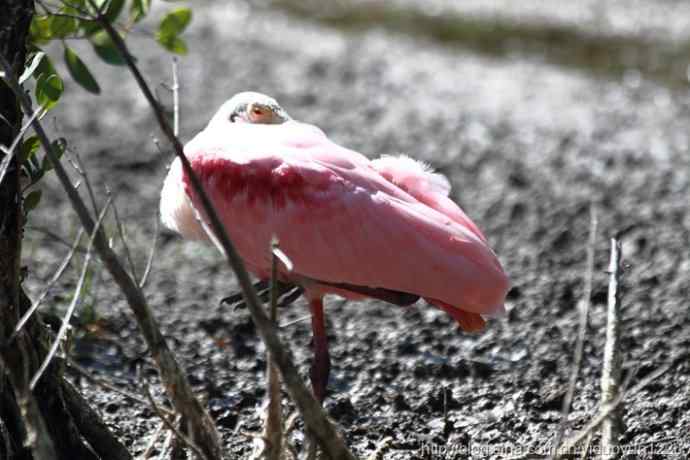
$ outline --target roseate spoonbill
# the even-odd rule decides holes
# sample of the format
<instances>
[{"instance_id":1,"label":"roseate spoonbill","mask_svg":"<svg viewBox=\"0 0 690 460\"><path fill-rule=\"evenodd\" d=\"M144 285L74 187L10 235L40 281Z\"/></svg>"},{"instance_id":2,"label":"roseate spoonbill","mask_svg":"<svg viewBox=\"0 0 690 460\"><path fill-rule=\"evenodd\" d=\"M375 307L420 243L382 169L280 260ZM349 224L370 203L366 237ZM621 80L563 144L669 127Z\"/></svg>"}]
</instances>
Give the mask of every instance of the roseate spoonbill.
<instances>
[{"instance_id":1,"label":"roseate spoonbill","mask_svg":"<svg viewBox=\"0 0 690 460\"><path fill-rule=\"evenodd\" d=\"M410 158L385 156L374 160L334 143L318 127L292 120L274 99L258 93L239 93L222 105L206 127L185 146L185 152L249 270L265 281L270 275L270 243L274 235L295 266L291 272L280 269L280 280L301 286L310 305L315 355L310 373L314 394L321 401L325 396L330 364L322 301L325 294L335 294L352 299L375 298L399 305L408 305L421 298L451 315L464 330L475 331L484 328L484 317L502 314L509 280L481 231L448 196L450 189L448 180L425 165ZM198 200L177 158L172 164L163 187L160 208L163 224L188 238L203 240L209 239L194 210L200 209Z\"/></svg>"}]
</instances>

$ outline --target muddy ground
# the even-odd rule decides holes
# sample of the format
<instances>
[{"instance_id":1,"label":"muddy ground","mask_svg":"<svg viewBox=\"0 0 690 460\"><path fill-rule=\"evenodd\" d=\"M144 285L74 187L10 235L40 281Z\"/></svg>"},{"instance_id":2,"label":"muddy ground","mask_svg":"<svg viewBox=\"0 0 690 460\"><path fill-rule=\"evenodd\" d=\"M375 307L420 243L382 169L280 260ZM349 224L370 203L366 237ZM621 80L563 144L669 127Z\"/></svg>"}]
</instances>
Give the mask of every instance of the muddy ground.
<instances>
[{"instance_id":1,"label":"muddy ground","mask_svg":"<svg viewBox=\"0 0 690 460\"><path fill-rule=\"evenodd\" d=\"M626 374L634 372L631 385L690 349L690 174L690 95L686 88L668 87L631 67L620 76L595 75L585 67L558 66L511 45L499 56L385 28L342 29L308 18L247 7L238 2L195 5L195 17L187 36L191 53L180 61L182 140L199 131L223 101L238 91L253 89L273 95L295 118L319 125L336 141L371 156L403 152L428 162L451 179L454 197L485 232L512 279L507 317L490 321L484 334L461 333L449 317L421 303L403 309L376 302L345 303L332 298L328 312L333 368L327 408L357 454L369 453L384 436L394 438L386 459L467 458L461 447L474 446L473 458L501 458L501 452L546 448L560 420L561 403L572 365L592 204L598 217L591 313L582 371L568 424L568 433L582 428L598 409L603 349L609 236L624 231L623 356ZM264 354L247 311L228 311L218 300L237 288L233 277L214 248L187 242L163 230L146 292L168 340L218 424L230 458L245 458L252 445L242 433L259 430L259 407L263 397ZM114 191L137 271L142 273L153 238L159 192L171 155L164 145L161 153L151 140L158 135L150 113L125 69L101 64L90 60L105 93L95 98L69 83L65 100L50 122L53 132L66 137L83 158L102 203L106 184ZM123 388L138 392L145 378L159 395L157 374L125 301L100 266L92 272L71 356L91 372ZM625 458L688 458L690 450L690 364L687 357L645 389L625 400L623 443L638 449ZM41 207L32 214L25 253L29 292L35 297L65 254L79 224L54 180L48 180ZM142 452L159 423L151 410L75 375L75 380L134 453ZM144 32L131 36L138 62L167 104L170 60ZM311 356L309 322L284 327L283 336L306 375ZM52 292L47 305L59 313L70 300L79 269L75 267ZM304 316L308 309L300 302L281 313L284 323Z\"/></svg>"}]
</instances>

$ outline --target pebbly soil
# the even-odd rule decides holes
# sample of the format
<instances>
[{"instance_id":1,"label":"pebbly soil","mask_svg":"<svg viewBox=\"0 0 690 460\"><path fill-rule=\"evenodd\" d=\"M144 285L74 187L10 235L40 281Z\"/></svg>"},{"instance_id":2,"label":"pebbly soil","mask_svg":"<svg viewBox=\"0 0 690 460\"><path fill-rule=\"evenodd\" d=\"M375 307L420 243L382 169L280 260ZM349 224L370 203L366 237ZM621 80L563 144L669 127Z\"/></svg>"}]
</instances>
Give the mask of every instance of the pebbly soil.
<instances>
[{"instance_id":1,"label":"pebbly soil","mask_svg":"<svg viewBox=\"0 0 690 460\"><path fill-rule=\"evenodd\" d=\"M394 438L385 459L468 458L462 447L473 446L472 458L502 458L502 454L547 448L560 419L561 402L570 376L584 274L591 205L596 208L598 220L592 302L583 366L568 424L569 434L584 426L598 408L604 336L609 236L624 231L622 350L626 375L635 371L631 385L690 349L690 178L690 97L687 90L668 88L631 69L621 78L594 77L588 70L547 64L535 54L507 53L498 57L417 36L375 28L354 31L233 2L195 5L193 24L187 34L191 53L181 60L181 137L185 142L201 129L222 102L236 92L251 89L274 95L294 118L320 125L335 141L371 156L405 153L429 163L451 179L454 197L485 232L512 279L507 317L490 321L485 333L473 335L460 332L448 316L421 303L403 309L376 302L329 301L328 316L333 364L327 408L357 454L370 453L384 436ZM220 306L218 300L236 289L234 278L216 250L162 231L146 292L165 334L198 393L205 396L231 458L246 458L252 443L241 433L259 431L265 356L247 312ZM149 111L126 70L93 61L91 65L105 91L100 97L89 96L68 81L67 97L50 121L53 133L67 137L84 162L102 203L106 183L114 192L136 269L141 275L153 240L159 192L171 155L164 145L161 153L151 140L159 135ZM125 301L99 265L93 272L76 326L72 358L98 376L133 392L147 380L159 395L157 374ZM690 362L687 355L656 381L625 401L623 442L638 449L624 458L686 458L690 451ZM45 181L43 204L32 214L26 242L27 287L34 298L66 253L79 223L53 179ZM151 410L75 375L75 380L134 453L141 454L159 423ZM170 60L144 32L131 37L139 64L169 106ZM283 328L283 336L306 375L311 356L308 320ZM70 301L79 263L53 290L45 308L60 312ZM280 313L284 323L308 314L300 302Z\"/></svg>"}]
</instances>

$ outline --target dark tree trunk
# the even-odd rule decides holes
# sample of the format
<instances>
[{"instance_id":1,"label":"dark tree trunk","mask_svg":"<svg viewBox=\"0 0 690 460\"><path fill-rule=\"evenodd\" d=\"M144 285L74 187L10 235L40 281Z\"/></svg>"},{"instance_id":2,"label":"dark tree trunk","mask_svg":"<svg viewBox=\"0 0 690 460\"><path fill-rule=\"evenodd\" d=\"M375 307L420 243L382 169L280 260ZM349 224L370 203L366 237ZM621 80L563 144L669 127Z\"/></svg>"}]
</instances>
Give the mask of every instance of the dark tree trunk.
<instances>
[{"instance_id":1,"label":"dark tree trunk","mask_svg":"<svg viewBox=\"0 0 690 460\"><path fill-rule=\"evenodd\" d=\"M8 342L17 320L30 304L21 287L21 248L24 220L20 187L20 167L16 156L12 159L0 189L0 459L30 459L37 457L71 460L109 459L130 460L131 456L74 388L62 378L63 363L56 359L46 371L33 392L28 391L28 383L44 356L52 337L36 314L14 341ZM12 66L15 75L20 75L24 67L27 35L34 8L33 0L3 0L0 15L0 52ZM10 146L20 131L22 115L18 102L9 87L0 79L0 145ZM29 442L30 434L39 436L37 440Z\"/></svg>"},{"instance_id":2,"label":"dark tree trunk","mask_svg":"<svg viewBox=\"0 0 690 460\"><path fill-rule=\"evenodd\" d=\"M22 222L19 186L19 170L15 158L10 164L6 175L0 186L0 337L4 343L10 335L20 313L19 301L20 279L20 263ZM19 408L14 397L13 384L25 377L18 375L11 379L7 374L10 369L17 369L22 363L18 342L2 348L3 365L8 368L3 370L0 380L2 394L0 410L1 422L4 429L3 448L6 457L27 458L29 452L24 452L22 442L26 435ZM5 2L0 20L0 52L16 71L20 71L24 65L26 37L33 10L33 0L10 0ZM0 80L0 144L9 146L19 131L22 115L18 103L9 87Z\"/></svg>"}]
</instances>

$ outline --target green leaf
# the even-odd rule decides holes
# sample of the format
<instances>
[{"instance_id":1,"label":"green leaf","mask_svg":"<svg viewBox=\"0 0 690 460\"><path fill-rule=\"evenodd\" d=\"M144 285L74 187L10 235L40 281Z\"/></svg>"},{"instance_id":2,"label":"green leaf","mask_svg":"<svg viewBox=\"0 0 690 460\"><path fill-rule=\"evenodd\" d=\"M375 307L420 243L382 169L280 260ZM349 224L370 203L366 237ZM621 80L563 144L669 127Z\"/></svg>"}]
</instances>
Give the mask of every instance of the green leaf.
<instances>
[{"instance_id":1,"label":"green leaf","mask_svg":"<svg viewBox=\"0 0 690 460\"><path fill-rule=\"evenodd\" d=\"M192 16L191 9L183 7L172 10L166 14L161 21L159 27L157 34L161 36L169 37L173 37L181 34L190 23Z\"/></svg>"},{"instance_id":2,"label":"green leaf","mask_svg":"<svg viewBox=\"0 0 690 460\"><path fill-rule=\"evenodd\" d=\"M91 93L98 94L100 93L100 88L97 82L87 67L75 52L67 46L65 46L64 55L64 59L69 72L72 77L78 84Z\"/></svg>"},{"instance_id":3,"label":"green leaf","mask_svg":"<svg viewBox=\"0 0 690 460\"><path fill-rule=\"evenodd\" d=\"M91 36L90 39L95 51L102 60L111 65L126 65L126 62L106 31L100 30Z\"/></svg>"},{"instance_id":4,"label":"green leaf","mask_svg":"<svg viewBox=\"0 0 690 460\"><path fill-rule=\"evenodd\" d=\"M64 16L52 16L50 19L50 31L53 38L64 38L73 34L79 29L79 23L78 19ZM67 11L61 8L60 13L65 14L71 14Z\"/></svg>"},{"instance_id":5,"label":"green leaf","mask_svg":"<svg viewBox=\"0 0 690 460\"><path fill-rule=\"evenodd\" d=\"M133 0L130 9L130 17L132 21L136 23L145 17L148 13L150 9L151 0Z\"/></svg>"},{"instance_id":6,"label":"green leaf","mask_svg":"<svg viewBox=\"0 0 690 460\"><path fill-rule=\"evenodd\" d=\"M24 164L28 161L33 157L35 157L35 154L38 149L40 145L40 141L37 136L34 135L25 139L22 144L20 156L20 163Z\"/></svg>"},{"instance_id":7,"label":"green leaf","mask_svg":"<svg viewBox=\"0 0 690 460\"><path fill-rule=\"evenodd\" d=\"M53 38L51 30L51 17L47 15L40 16L36 15L32 20L29 31L30 41L35 44L41 44L49 42Z\"/></svg>"},{"instance_id":8,"label":"green leaf","mask_svg":"<svg viewBox=\"0 0 690 460\"><path fill-rule=\"evenodd\" d=\"M89 21L85 20L80 22L80 27L84 34L89 37L102 29L101 25L96 21Z\"/></svg>"},{"instance_id":9,"label":"green leaf","mask_svg":"<svg viewBox=\"0 0 690 460\"><path fill-rule=\"evenodd\" d=\"M57 103L64 89L63 82L57 74L53 74L41 73L36 83L35 94L38 104L48 110L52 109Z\"/></svg>"},{"instance_id":10,"label":"green leaf","mask_svg":"<svg viewBox=\"0 0 690 460\"><path fill-rule=\"evenodd\" d=\"M41 190L34 190L24 197L24 209L27 214L37 206L41 200L42 192Z\"/></svg>"},{"instance_id":11,"label":"green leaf","mask_svg":"<svg viewBox=\"0 0 690 460\"><path fill-rule=\"evenodd\" d=\"M52 149L55 154L59 160L63 155L67 145L66 138L58 138L51 143ZM42 171L47 172L53 169L53 166L50 161L47 155L44 155L41 167Z\"/></svg>"},{"instance_id":12,"label":"green leaf","mask_svg":"<svg viewBox=\"0 0 690 460\"><path fill-rule=\"evenodd\" d=\"M125 0L111 0L106 9L104 15L108 22L112 23L112 22L116 21L123 9L125 5Z\"/></svg>"},{"instance_id":13,"label":"green leaf","mask_svg":"<svg viewBox=\"0 0 690 460\"><path fill-rule=\"evenodd\" d=\"M58 75L58 73L53 65L51 60L48 55L44 55L43 59L40 60L34 73L32 74L37 81L41 75L45 74L46 76L53 75Z\"/></svg>"},{"instance_id":14,"label":"green leaf","mask_svg":"<svg viewBox=\"0 0 690 460\"><path fill-rule=\"evenodd\" d=\"M45 55L44 51L37 51L33 56L30 64L26 67L24 71L20 77L19 82L20 85L24 83L28 78L30 78L38 67Z\"/></svg>"},{"instance_id":15,"label":"green leaf","mask_svg":"<svg viewBox=\"0 0 690 460\"><path fill-rule=\"evenodd\" d=\"M185 41L179 37L189 24L193 15L190 8L182 8L178 8L167 13L161 21L156 35L156 39L163 47L172 52L178 54L186 54L188 50Z\"/></svg>"},{"instance_id":16,"label":"green leaf","mask_svg":"<svg viewBox=\"0 0 690 460\"><path fill-rule=\"evenodd\" d=\"M157 40L164 48L173 53L181 55L186 55L188 51L186 43L181 37L175 36L168 37L157 35L156 38Z\"/></svg>"}]
</instances>

